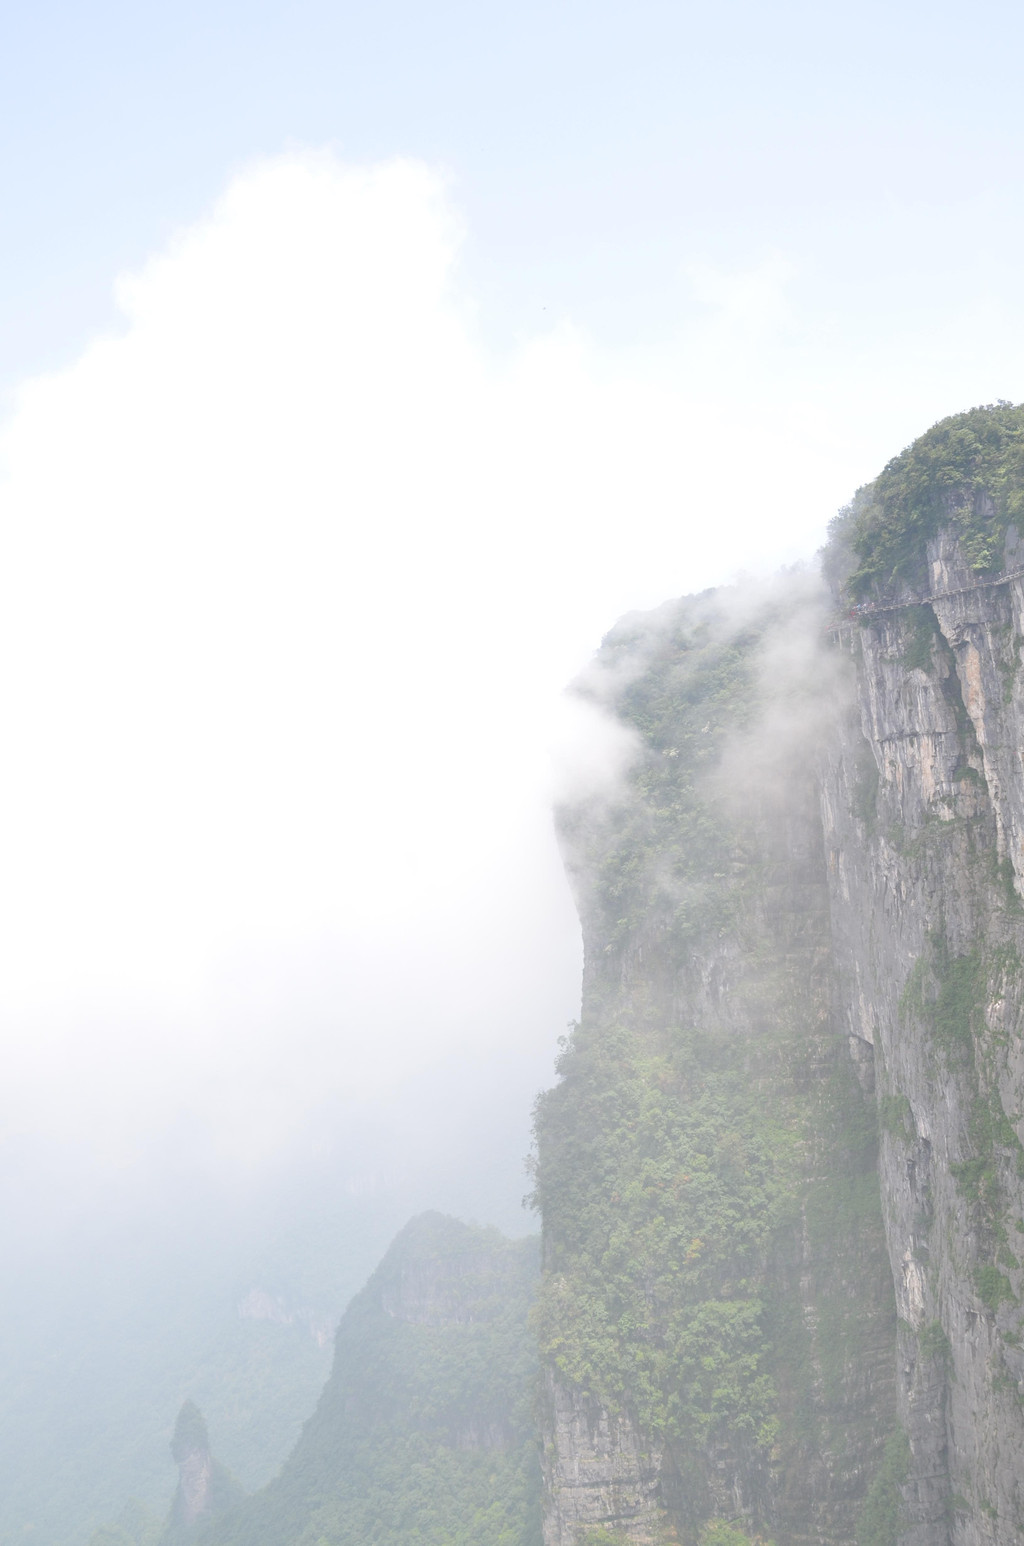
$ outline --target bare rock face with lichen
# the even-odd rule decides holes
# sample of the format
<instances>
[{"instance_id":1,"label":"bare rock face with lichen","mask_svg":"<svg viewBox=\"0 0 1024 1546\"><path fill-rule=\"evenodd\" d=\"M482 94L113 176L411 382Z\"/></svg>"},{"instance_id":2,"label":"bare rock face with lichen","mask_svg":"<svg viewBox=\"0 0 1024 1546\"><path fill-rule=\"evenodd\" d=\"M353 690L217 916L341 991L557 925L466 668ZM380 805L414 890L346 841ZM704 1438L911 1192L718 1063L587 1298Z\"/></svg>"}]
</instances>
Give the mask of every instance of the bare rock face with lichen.
<instances>
[{"instance_id":1,"label":"bare rock face with lichen","mask_svg":"<svg viewBox=\"0 0 1024 1546\"><path fill-rule=\"evenodd\" d=\"M842 636L856 663L860 689L857 720L828 769L823 791L843 1027L873 1067L882 1121L880 1176L898 1314L898 1406L910 1448L904 1540L910 1545L1018 1541L1024 1528L1024 1363L1021 1335L1024 1066L1021 890L1024 879L1024 687L1019 668L1024 625L1022 577L989 584L970 567L957 534L947 527L926 544L928 600L910 608L878 605ZM1003 573L1016 569L1016 530L1010 528Z\"/></svg>"}]
</instances>

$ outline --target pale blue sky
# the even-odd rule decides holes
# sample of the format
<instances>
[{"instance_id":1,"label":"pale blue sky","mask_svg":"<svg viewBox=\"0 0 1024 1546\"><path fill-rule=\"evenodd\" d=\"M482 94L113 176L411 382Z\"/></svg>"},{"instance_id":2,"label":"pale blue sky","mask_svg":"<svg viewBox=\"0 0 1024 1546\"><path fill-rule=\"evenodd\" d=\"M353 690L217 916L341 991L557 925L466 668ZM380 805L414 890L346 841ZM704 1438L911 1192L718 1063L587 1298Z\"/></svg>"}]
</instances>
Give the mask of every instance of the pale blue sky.
<instances>
[{"instance_id":1,"label":"pale blue sky","mask_svg":"<svg viewBox=\"0 0 1024 1546\"><path fill-rule=\"evenodd\" d=\"M240 163L291 145L330 145L357 160L407 153L447 167L470 234L463 258L485 330L499 344L553 316L570 316L608 344L648 343L684 319L688 292L679 275L689 262L743 269L778 254L794 268L803 327L827 329L839 350L868 348L895 327L916 333L954 291L996 312L1016 311L1021 237L1020 7L1009 4L780 4L552 3L290 3L40 3L7 7L0 40L0 359L1 384L72 358L89 335L112 320L111 280L204 212Z\"/></svg>"}]
</instances>

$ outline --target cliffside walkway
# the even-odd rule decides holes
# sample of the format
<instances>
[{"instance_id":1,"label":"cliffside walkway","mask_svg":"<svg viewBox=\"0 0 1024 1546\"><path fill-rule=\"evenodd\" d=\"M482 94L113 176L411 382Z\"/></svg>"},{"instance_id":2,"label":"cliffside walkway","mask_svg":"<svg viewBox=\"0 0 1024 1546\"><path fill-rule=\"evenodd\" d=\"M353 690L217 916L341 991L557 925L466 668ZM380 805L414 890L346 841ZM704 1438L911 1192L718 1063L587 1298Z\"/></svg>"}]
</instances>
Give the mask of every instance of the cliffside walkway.
<instances>
[{"instance_id":1,"label":"cliffside walkway","mask_svg":"<svg viewBox=\"0 0 1024 1546\"><path fill-rule=\"evenodd\" d=\"M829 627L829 633L837 633L843 628L860 622L862 618L874 615L897 612L911 606L928 604L975 591L999 586L1019 578L1024 578L1024 565L988 579L979 579L965 585L943 591L907 597L899 601L858 603L839 616L835 617Z\"/></svg>"}]
</instances>

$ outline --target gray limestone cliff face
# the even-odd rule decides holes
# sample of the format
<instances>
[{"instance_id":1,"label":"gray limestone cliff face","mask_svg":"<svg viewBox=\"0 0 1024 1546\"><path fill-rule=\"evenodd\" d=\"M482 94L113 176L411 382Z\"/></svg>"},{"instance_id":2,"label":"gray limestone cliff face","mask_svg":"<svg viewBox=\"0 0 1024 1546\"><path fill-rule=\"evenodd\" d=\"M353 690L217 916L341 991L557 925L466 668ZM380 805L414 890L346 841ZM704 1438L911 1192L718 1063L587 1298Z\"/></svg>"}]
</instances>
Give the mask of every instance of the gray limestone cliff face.
<instances>
[{"instance_id":1,"label":"gray limestone cliff face","mask_svg":"<svg viewBox=\"0 0 1024 1546\"><path fill-rule=\"evenodd\" d=\"M754 1449L726 1426L702 1446L665 1426L645 1426L637 1401L601 1401L559 1354L546 1363L546 1546L578 1546L595 1530L641 1545L697 1537L701 1519L717 1513L786 1542L849 1542L879 1463L879 1443L899 1425L909 1441L909 1465L888 1530L904 1546L1007 1546L1024 1538L1024 678L1024 550L1011 526L999 577L977 575L948 528L929 540L923 578L831 628L831 651L802 647L824 682L808 692L786 667L785 627L772 619L723 621L700 670L687 663L704 622L696 602L631 623L625 643L612 635L602 704L640 732L640 767L618 809L562 822L586 941L582 1053L623 1026L652 1056L690 1032L740 1058L745 1080L800 1133L800 1162L790 1177L793 1219L776 1227L758 1262L755 1287L780 1430L774 1447ZM877 1174L863 1147L853 1165L877 1192L882 1223L821 1232L812 1222L834 1206L844 1118L861 1100L878 1113ZM544 1215L547 1279L573 1268L573 1229ZM748 653L762 664L748 675L748 699L721 663ZM665 782L661 758L688 758L690 784ZM607 1294L599 1264L572 1279ZM701 859L707 824L718 822L721 841ZM829 1095L851 1078L838 1106Z\"/></svg>"},{"instance_id":2,"label":"gray limestone cliff face","mask_svg":"<svg viewBox=\"0 0 1024 1546\"><path fill-rule=\"evenodd\" d=\"M905 1493L905 1546L1008 1546L1024 1535L1024 1358L1022 1347L1024 1136L1024 973L1024 677L1021 672L1024 596L1021 580L980 584L948 530L927 545L930 602L908 593L837 631L855 666L859 699L823 778L822 803L840 1020L862 1078L875 1086L882 1126L880 1174L887 1240L898 1310L898 1403L912 1453ZM1021 563L1012 527L1005 557L1008 572Z\"/></svg>"},{"instance_id":3,"label":"gray limestone cliff face","mask_svg":"<svg viewBox=\"0 0 1024 1546\"><path fill-rule=\"evenodd\" d=\"M664 1538L667 1520L662 1487L664 1444L642 1432L626 1412L611 1413L547 1371L545 1392L547 1417L542 1453L545 1506L543 1521L544 1546L576 1546L589 1532L610 1528L637 1546L657 1546Z\"/></svg>"}]
</instances>

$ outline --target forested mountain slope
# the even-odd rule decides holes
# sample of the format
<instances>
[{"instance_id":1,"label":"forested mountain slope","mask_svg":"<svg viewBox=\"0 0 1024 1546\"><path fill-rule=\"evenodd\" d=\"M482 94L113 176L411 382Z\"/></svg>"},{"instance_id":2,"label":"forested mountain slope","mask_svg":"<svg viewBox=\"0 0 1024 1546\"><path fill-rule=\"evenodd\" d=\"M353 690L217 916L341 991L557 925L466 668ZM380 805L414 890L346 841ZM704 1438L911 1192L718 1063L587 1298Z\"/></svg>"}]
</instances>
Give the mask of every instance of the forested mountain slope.
<instances>
[{"instance_id":1,"label":"forested mountain slope","mask_svg":"<svg viewBox=\"0 0 1024 1546\"><path fill-rule=\"evenodd\" d=\"M434 1213L416 1218L402 1231L363 1291L352 1301L338 1328L334 1369L315 1413L279 1478L235 1513L196 1532L203 1546L519 1546L540 1546L540 1476L531 1410L537 1351L527 1323L539 1271L536 1239L515 1241Z\"/></svg>"},{"instance_id":2,"label":"forested mountain slope","mask_svg":"<svg viewBox=\"0 0 1024 1546\"><path fill-rule=\"evenodd\" d=\"M784 1540L849 1540L897 1423L893 1357L895 1311L879 1202L874 1101L835 1026L827 869L819 807L819 758L837 723L832 707L848 682L818 647L824 619L818 586L798 577L745 595L707 594L619 624L580 688L638 733L635 767L614 800L562 810L562 835L584 927L586 961L582 1021L561 1059L561 1082L538 1105L538 1195L544 1222L545 1275L541 1301L547 1542L570 1546L598 1526L637 1543L695 1538L707 1516L727 1516Z\"/></svg>"}]
</instances>

